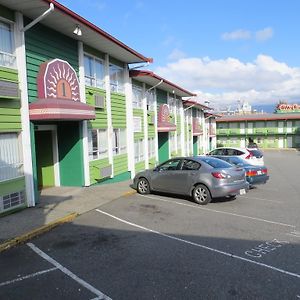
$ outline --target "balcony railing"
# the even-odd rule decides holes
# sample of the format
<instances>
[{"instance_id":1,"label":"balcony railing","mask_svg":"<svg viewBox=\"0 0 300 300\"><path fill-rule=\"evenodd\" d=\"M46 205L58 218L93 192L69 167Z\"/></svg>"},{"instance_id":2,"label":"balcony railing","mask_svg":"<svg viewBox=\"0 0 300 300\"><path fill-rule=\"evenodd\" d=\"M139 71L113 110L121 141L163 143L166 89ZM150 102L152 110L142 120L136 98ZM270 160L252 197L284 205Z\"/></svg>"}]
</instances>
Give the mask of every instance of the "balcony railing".
<instances>
[{"instance_id":1,"label":"balcony railing","mask_svg":"<svg viewBox=\"0 0 300 300\"><path fill-rule=\"evenodd\" d=\"M8 68L12 68L16 69L16 56L5 52L0 51L0 66L6 67Z\"/></svg>"}]
</instances>

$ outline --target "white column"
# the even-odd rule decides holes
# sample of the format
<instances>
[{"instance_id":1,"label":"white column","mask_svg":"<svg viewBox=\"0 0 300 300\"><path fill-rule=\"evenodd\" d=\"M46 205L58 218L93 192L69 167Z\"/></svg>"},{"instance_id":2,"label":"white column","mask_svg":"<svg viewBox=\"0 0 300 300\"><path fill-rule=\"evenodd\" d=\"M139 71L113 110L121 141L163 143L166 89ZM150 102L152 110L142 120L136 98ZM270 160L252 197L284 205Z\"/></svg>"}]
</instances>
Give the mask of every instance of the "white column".
<instances>
[{"instance_id":1,"label":"white column","mask_svg":"<svg viewBox=\"0 0 300 300\"><path fill-rule=\"evenodd\" d=\"M129 72L127 64L124 64L124 68L125 72L124 71L125 84L125 88L126 110L126 120L127 128L126 132L127 136L127 144L128 166L128 170L131 171L131 178L133 179L135 175L134 153L134 142L133 121L133 116L132 95L132 87L131 80L129 76Z\"/></svg>"},{"instance_id":2,"label":"white column","mask_svg":"<svg viewBox=\"0 0 300 300\"><path fill-rule=\"evenodd\" d=\"M180 108L181 122L181 152L182 152L181 155L184 156L186 155L185 140L185 116L183 104Z\"/></svg>"},{"instance_id":3,"label":"white column","mask_svg":"<svg viewBox=\"0 0 300 300\"><path fill-rule=\"evenodd\" d=\"M82 122L82 131L83 137L82 135L83 149L83 157L84 177L84 182L85 186L90 186L90 174L89 163L88 142L88 123L86 120ZM79 76L80 92L80 96L81 102L86 103L85 79L84 66L84 56L83 43L80 41L78 41L78 46L79 68Z\"/></svg>"},{"instance_id":4,"label":"white column","mask_svg":"<svg viewBox=\"0 0 300 300\"><path fill-rule=\"evenodd\" d=\"M142 101L144 125L143 131L144 129L144 150L145 164L145 168L148 169L149 169L149 157L148 152L149 147L148 138L148 124L147 105L147 101L146 86L144 82L143 85L143 99Z\"/></svg>"},{"instance_id":5,"label":"white column","mask_svg":"<svg viewBox=\"0 0 300 300\"><path fill-rule=\"evenodd\" d=\"M158 164L159 160L158 145L158 117L157 102L157 98L156 87L154 90L155 95L154 96L154 119L155 137L155 153L156 161Z\"/></svg>"},{"instance_id":6,"label":"white column","mask_svg":"<svg viewBox=\"0 0 300 300\"><path fill-rule=\"evenodd\" d=\"M25 177L26 194L27 200L28 207L35 206L36 201L34 192L33 171L32 162L31 141L30 128L28 95L27 78L26 60L25 39L24 32L20 31L23 27L23 16L20 12L16 12L16 22L14 30L15 35L16 55L18 70L18 74L19 86L21 94L21 119L22 133L21 131L23 158L23 165Z\"/></svg>"},{"instance_id":7,"label":"white column","mask_svg":"<svg viewBox=\"0 0 300 300\"><path fill-rule=\"evenodd\" d=\"M113 153L112 149L113 145L112 141L113 135L112 119L111 106L111 94L110 87L109 66L109 55L105 54L104 68L105 76L104 76L106 95L106 104L107 120L108 148L108 158L109 162L112 166L112 173L111 177L113 177L114 172L113 157Z\"/></svg>"}]
</instances>

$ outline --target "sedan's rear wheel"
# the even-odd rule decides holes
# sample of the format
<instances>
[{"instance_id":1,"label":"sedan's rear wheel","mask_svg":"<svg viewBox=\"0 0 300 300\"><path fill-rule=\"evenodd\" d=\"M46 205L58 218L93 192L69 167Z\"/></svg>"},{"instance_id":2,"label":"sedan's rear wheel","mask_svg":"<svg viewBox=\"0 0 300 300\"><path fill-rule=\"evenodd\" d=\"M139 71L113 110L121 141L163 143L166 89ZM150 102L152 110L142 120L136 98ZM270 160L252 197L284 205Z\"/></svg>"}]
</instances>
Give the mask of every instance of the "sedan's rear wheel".
<instances>
[{"instance_id":1,"label":"sedan's rear wheel","mask_svg":"<svg viewBox=\"0 0 300 300\"><path fill-rule=\"evenodd\" d=\"M211 201L211 197L209 189L204 185L200 184L194 188L192 195L193 196L193 200L197 203L201 205L205 205L209 203Z\"/></svg>"},{"instance_id":2,"label":"sedan's rear wheel","mask_svg":"<svg viewBox=\"0 0 300 300\"><path fill-rule=\"evenodd\" d=\"M149 194L150 192L150 188L148 180L144 178L140 178L138 181L137 185L137 189L138 193L143 194Z\"/></svg>"}]
</instances>

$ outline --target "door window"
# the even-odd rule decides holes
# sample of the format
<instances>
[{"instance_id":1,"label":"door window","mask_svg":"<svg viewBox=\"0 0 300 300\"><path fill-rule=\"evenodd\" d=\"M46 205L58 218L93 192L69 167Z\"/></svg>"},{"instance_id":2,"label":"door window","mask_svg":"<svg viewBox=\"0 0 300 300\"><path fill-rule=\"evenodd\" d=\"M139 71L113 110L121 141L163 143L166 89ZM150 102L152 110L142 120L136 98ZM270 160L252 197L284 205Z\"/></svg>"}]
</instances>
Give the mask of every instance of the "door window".
<instances>
[{"instance_id":1,"label":"door window","mask_svg":"<svg viewBox=\"0 0 300 300\"><path fill-rule=\"evenodd\" d=\"M170 160L160 166L159 169L164 171L177 170L179 169L180 160L178 159L173 159L175 160Z\"/></svg>"},{"instance_id":2,"label":"door window","mask_svg":"<svg viewBox=\"0 0 300 300\"><path fill-rule=\"evenodd\" d=\"M182 170L199 170L200 166L200 164L198 162L190 160L184 160L183 164L182 165Z\"/></svg>"}]
</instances>

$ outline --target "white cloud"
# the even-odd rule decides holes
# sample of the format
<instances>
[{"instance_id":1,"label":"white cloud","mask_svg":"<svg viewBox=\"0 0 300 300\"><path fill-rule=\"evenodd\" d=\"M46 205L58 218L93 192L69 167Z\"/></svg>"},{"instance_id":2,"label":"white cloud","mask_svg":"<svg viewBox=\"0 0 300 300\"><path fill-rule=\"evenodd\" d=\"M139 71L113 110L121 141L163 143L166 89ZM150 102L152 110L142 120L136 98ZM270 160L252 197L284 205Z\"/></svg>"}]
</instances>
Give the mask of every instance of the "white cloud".
<instances>
[{"instance_id":1,"label":"white cloud","mask_svg":"<svg viewBox=\"0 0 300 300\"><path fill-rule=\"evenodd\" d=\"M225 40L243 40L250 39L251 37L251 32L247 30L240 29L235 31L230 32L226 32L222 34L222 39Z\"/></svg>"},{"instance_id":2,"label":"white cloud","mask_svg":"<svg viewBox=\"0 0 300 300\"><path fill-rule=\"evenodd\" d=\"M273 37L273 29L270 27L268 27L261 30L257 31L256 30L255 36L257 41L264 41L269 39Z\"/></svg>"},{"instance_id":3,"label":"white cloud","mask_svg":"<svg viewBox=\"0 0 300 300\"><path fill-rule=\"evenodd\" d=\"M158 67L155 72L165 78L191 91L197 93L203 100L209 100L213 103L227 105L234 103L239 99L247 101L251 104L274 104L282 99L294 101L300 99L300 68L292 67L269 56L260 54L253 62L242 62L235 58L229 58L217 60L212 60L207 57L201 58L183 58L168 64L164 67Z\"/></svg>"},{"instance_id":4,"label":"white cloud","mask_svg":"<svg viewBox=\"0 0 300 300\"><path fill-rule=\"evenodd\" d=\"M182 51L176 48L174 49L173 50L170 54L169 53L168 59L172 61L175 61L186 57L186 54Z\"/></svg>"}]
</instances>

